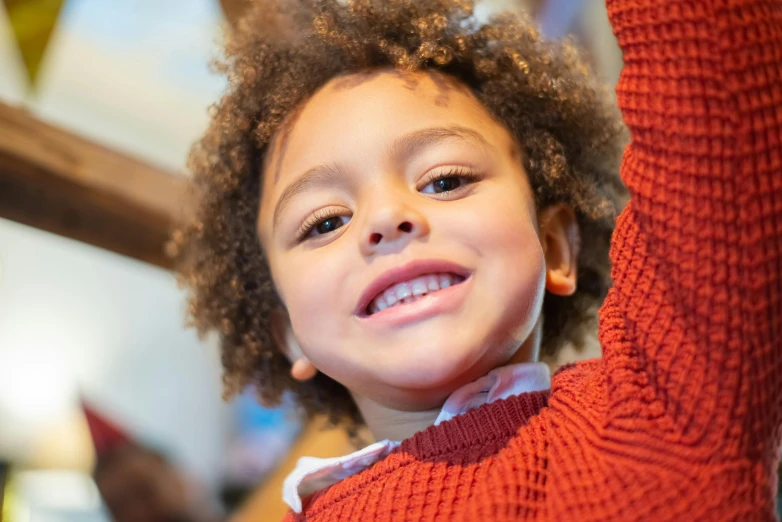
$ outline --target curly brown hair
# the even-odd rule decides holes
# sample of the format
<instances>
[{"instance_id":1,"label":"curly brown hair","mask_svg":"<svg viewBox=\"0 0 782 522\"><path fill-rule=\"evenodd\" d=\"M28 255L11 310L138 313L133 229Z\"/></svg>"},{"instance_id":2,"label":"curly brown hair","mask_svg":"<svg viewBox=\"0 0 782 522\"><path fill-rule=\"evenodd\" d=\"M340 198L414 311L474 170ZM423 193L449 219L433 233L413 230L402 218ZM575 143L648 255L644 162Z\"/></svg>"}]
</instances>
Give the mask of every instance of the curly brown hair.
<instances>
[{"instance_id":1,"label":"curly brown hair","mask_svg":"<svg viewBox=\"0 0 782 522\"><path fill-rule=\"evenodd\" d=\"M571 42L548 42L519 14L504 14L482 24L475 19L471 0L281 0L257 2L227 37L225 56L219 67L229 78L229 89L212 110L211 125L202 140L193 148L189 162L198 203L194 217L174 235L174 254L179 257L179 276L190 292L190 315L200 333L219 332L227 397L254 383L263 404L276 404L288 389L308 414L321 413L352 430L362 421L348 390L322 373L303 383L290 377L290 363L274 344L269 329L270 312L280 305L256 231L264 162L271 140L284 126L287 118L322 86L337 76L386 68L399 71L437 71L463 84L518 141L538 208L565 201L575 210L583 238L578 263L578 289L572 297L545 296L543 307L542 353L551 353L568 340L578 346L593 329L597 309L610 286L608 251L615 216L624 198L624 189L618 178L618 166L625 139L624 129L608 92L597 85Z\"/></svg>"}]
</instances>

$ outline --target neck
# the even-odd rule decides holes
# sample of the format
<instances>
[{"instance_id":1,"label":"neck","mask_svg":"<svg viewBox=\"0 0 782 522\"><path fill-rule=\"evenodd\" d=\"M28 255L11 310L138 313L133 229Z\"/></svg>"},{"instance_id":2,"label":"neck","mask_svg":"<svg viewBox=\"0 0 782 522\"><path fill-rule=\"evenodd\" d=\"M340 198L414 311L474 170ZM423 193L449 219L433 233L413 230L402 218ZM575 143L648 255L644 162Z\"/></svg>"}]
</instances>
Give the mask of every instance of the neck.
<instances>
[{"instance_id":1,"label":"neck","mask_svg":"<svg viewBox=\"0 0 782 522\"><path fill-rule=\"evenodd\" d=\"M352 392L353 398L366 424L376 441L384 440L401 441L410 437L416 433L434 425L442 406L442 402L437 408L419 411L414 411L395 409L381 404L365 396ZM542 329L542 318L539 318L532 332L524 342L503 365L535 361L537 359Z\"/></svg>"},{"instance_id":2,"label":"neck","mask_svg":"<svg viewBox=\"0 0 782 522\"><path fill-rule=\"evenodd\" d=\"M433 425L440 412L440 408L421 411L411 411L397 410L380 404L366 397L354 393L353 397L366 424L376 441L384 440L401 441L410 437L414 434Z\"/></svg>"}]
</instances>

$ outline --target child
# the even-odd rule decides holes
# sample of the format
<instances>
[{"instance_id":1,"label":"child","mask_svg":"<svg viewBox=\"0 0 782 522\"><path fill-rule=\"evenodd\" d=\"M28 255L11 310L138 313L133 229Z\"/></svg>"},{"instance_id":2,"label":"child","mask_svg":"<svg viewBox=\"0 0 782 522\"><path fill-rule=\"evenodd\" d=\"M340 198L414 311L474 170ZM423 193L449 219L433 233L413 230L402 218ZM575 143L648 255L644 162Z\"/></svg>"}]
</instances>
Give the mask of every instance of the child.
<instances>
[{"instance_id":1,"label":"child","mask_svg":"<svg viewBox=\"0 0 782 522\"><path fill-rule=\"evenodd\" d=\"M632 138L620 171L632 197L618 221L611 248L613 284L599 314L603 359L566 366L551 377L537 359L540 350L555 350L564 341L579 342L608 285L606 249L622 193L615 176L623 136L617 119L569 46L545 42L521 20L510 15L480 26L463 0L320 1L263 3L246 18L227 44L230 90L215 108L212 126L191 157L200 203L197 219L178 235L184 280L192 290L191 313L201 331L219 330L229 393L255 382L268 403L290 389L308 412L324 411L349 428L365 423L378 442L350 456L325 461L304 459L285 485L292 520L771 520L782 422L782 295L780 255L782 228L782 86L782 6L770 0L608 0L608 9L626 61L617 96Z\"/></svg>"}]
</instances>

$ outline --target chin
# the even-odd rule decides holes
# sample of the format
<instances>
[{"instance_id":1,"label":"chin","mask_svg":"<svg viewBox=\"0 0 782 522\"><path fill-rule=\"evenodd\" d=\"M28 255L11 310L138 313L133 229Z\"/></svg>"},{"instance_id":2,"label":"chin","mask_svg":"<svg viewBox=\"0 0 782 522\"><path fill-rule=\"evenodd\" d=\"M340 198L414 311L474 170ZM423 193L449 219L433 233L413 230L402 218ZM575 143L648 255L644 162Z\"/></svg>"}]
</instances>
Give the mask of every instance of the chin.
<instances>
[{"instance_id":1,"label":"chin","mask_svg":"<svg viewBox=\"0 0 782 522\"><path fill-rule=\"evenodd\" d=\"M397 351L393 361L387 361L379 367L381 371L377 379L394 388L423 392L427 391L449 393L466 383L478 378L489 370L482 367L492 364L485 359L489 351L484 343L478 340L463 339L456 343L452 339L448 342L440 341L419 342Z\"/></svg>"}]
</instances>

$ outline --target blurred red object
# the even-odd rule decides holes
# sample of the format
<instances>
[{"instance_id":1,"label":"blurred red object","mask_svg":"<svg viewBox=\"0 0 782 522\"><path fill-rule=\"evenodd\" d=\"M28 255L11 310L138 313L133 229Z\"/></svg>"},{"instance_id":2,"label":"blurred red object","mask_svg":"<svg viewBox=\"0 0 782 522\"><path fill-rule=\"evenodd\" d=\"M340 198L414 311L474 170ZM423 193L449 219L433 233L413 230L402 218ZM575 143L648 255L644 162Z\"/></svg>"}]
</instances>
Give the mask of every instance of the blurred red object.
<instances>
[{"instance_id":1,"label":"blurred red object","mask_svg":"<svg viewBox=\"0 0 782 522\"><path fill-rule=\"evenodd\" d=\"M128 433L116 424L109 420L83 401L82 406L89 428L97 457L100 458L119 446L130 445L134 444Z\"/></svg>"}]
</instances>

